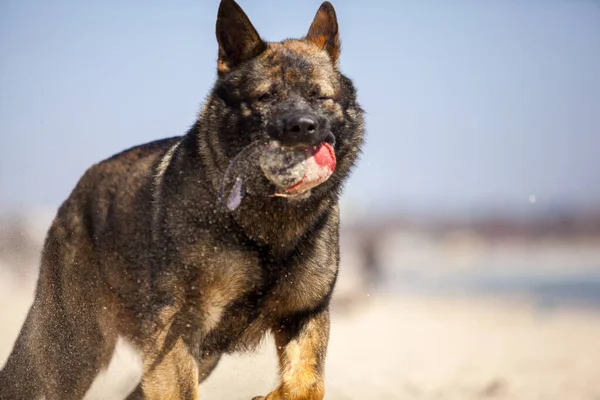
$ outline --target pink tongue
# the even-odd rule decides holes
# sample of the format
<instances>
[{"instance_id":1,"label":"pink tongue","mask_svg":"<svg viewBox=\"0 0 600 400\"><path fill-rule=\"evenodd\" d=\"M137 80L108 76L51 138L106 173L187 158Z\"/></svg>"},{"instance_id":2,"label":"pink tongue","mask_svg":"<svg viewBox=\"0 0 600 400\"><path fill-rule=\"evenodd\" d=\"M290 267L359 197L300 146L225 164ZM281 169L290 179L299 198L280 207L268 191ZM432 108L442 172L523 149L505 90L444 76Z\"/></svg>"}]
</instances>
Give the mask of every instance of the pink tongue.
<instances>
[{"instance_id":1,"label":"pink tongue","mask_svg":"<svg viewBox=\"0 0 600 400\"><path fill-rule=\"evenodd\" d=\"M286 193L301 193L319 185L331 176L336 166L336 160L334 151L332 147L329 143L323 143L314 149L310 150L310 155L305 161L307 169L302 179L298 182L286 189Z\"/></svg>"}]
</instances>

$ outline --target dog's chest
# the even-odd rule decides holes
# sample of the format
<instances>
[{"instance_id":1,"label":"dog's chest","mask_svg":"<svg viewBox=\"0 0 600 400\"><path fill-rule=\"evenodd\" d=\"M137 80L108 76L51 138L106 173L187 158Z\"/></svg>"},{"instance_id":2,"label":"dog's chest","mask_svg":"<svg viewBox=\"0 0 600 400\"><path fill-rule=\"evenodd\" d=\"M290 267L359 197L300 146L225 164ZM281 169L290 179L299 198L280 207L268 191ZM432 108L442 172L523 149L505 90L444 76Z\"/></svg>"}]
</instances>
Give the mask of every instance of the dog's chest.
<instances>
[{"instance_id":1,"label":"dog's chest","mask_svg":"<svg viewBox=\"0 0 600 400\"><path fill-rule=\"evenodd\" d=\"M310 270L310 265L301 264L276 267L277 275L268 278L264 272L259 279L253 282L245 288L253 288L233 299L221 308L217 306L224 297L221 293L214 293L212 299L206 299L204 303L209 306L204 309L204 313L207 323L207 333L203 341L203 351L220 353L251 349L259 343L267 330L279 327L284 320L289 316L318 307L329 294L335 278L335 269L321 268L321 272Z\"/></svg>"}]
</instances>

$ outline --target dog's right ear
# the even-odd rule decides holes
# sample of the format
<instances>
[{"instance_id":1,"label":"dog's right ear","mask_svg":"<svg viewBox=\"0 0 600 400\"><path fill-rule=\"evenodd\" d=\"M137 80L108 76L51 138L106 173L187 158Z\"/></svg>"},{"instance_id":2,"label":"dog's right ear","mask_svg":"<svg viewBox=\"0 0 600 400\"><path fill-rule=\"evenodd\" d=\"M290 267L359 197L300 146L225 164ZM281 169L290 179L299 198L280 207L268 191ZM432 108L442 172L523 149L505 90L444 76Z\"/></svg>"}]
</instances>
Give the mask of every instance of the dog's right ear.
<instances>
[{"instance_id":1,"label":"dog's right ear","mask_svg":"<svg viewBox=\"0 0 600 400\"><path fill-rule=\"evenodd\" d=\"M257 56L265 50L267 46L262 40L247 16L238 4L233 0L222 0L219 7L216 28L216 35L219 47L218 64L218 74L222 76L238 65Z\"/></svg>"}]
</instances>

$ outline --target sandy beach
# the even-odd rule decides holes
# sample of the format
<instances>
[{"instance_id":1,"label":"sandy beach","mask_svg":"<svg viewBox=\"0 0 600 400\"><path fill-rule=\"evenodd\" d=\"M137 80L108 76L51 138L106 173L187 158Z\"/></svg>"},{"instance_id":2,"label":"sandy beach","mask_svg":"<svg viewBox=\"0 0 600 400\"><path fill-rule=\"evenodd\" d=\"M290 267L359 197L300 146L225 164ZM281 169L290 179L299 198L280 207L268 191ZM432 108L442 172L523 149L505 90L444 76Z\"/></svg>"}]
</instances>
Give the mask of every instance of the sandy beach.
<instances>
[{"instance_id":1,"label":"sandy beach","mask_svg":"<svg viewBox=\"0 0 600 400\"><path fill-rule=\"evenodd\" d=\"M525 299L446 296L403 296L364 293L350 303L336 302L333 309L331 336L326 372L326 398L332 400L361 399L521 399L600 400L600 313L589 310L568 308L551 310L540 309ZM276 360L271 342L267 339L256 353L238 356L226 356L213 374L201 387L201 397L206 400L229 399L247 400L258 394L266 394L276 383ZM140 373L138 356L125 344L119 345L109 369L98 378L86 398L90 400L121 399L135 385ZM0 297L1 320L0 349L0 363L4 363L32 299L31 291L8 289Z\"/></svg>"}]
</instances>

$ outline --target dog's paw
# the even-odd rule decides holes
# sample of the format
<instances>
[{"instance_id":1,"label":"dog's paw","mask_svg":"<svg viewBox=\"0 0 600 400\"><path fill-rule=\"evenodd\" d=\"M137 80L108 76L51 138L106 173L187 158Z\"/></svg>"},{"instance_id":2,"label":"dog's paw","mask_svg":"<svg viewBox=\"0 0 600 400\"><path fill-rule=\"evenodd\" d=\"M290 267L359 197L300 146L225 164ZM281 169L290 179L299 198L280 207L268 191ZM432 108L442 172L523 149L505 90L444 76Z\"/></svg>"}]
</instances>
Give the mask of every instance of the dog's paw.
<instances>
[{"instance_id":1,"label":"dog's paw","mask_svg":"<svg viewBox=\"0 0 600 400\"><path fill-rule=\"evenodd\" d=\"M280 386L266 396L256 396L251 400L323 400L324 396L324 389L322 381L313 385L308 385L301 386L301 389L282 386Z\"/></svg>"},{"instance_id":2,"label":"dog's paw","mask_svg":"<svg viewBox=\"0 0 600 400\"><path fill-rule=\"evenodd\" d=\"M294 400L323 400L323 393L319 392L320 393L308 393L300 395L281 394L280 392L275 391L265 396L255 396L252 400Z\"/></svg>"}]
</instances>

